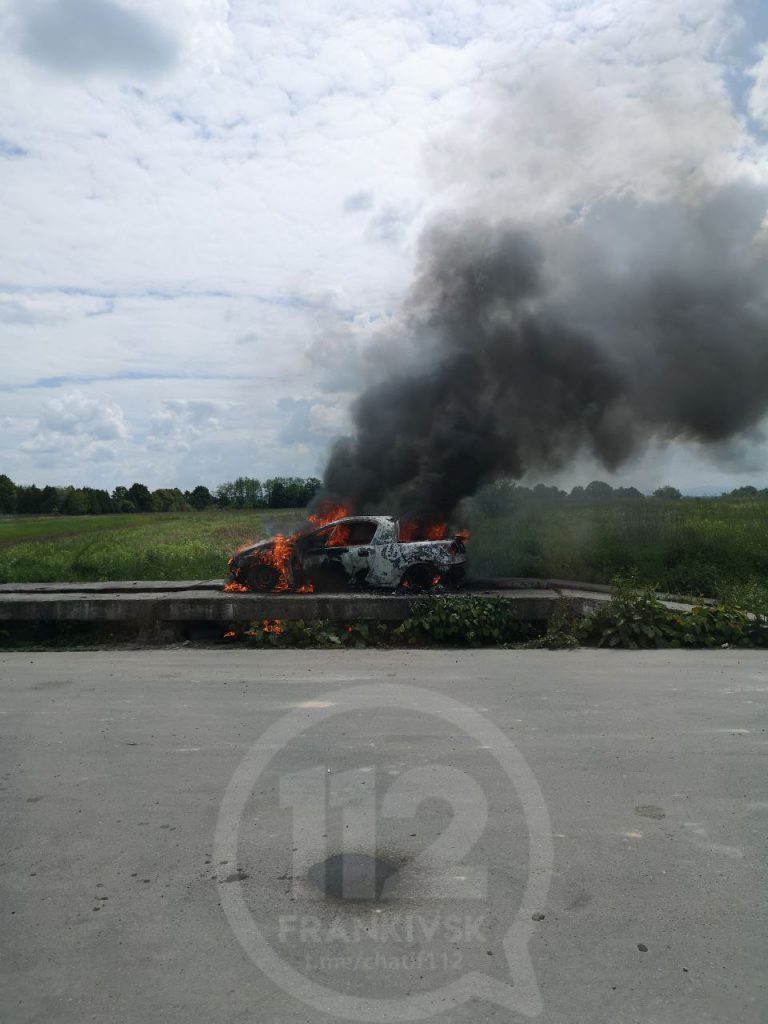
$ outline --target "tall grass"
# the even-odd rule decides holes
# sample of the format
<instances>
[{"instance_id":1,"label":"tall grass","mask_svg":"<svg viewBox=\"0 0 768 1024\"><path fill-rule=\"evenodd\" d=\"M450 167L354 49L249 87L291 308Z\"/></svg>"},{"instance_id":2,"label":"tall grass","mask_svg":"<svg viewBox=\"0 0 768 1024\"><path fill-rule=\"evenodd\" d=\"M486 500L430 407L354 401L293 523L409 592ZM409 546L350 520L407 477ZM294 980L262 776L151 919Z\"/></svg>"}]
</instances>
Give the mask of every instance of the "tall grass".
<instances>
[{"instance_id":1,"label":"tall grass","mask_svg":"<svg viewBox=\"0 0 768 1024\"><path fill-rule=\"evenodd\" d=\"M492 517L470 502L468 508L470 571L475 575L552 577L608 583L618 574L633 573L639 581L675 593L734 597L737 593L768 594L768 500L724 499L592 504L525 502L514 512ZM133 516L67 517L65 532L54 532L62 520L6 520L0 523L0 582L74 581L224 578L228 556L243 543L295 528L301 521L300 511L216 512Z\"/></svg>"},{"instance_id":2,"label":"tall grass","mask_svg":"<svg viewBox=\"0 0 768 1024\"><path fill-rule=\"evenodd\" d=\"M46 539L56 537L70 536L83 533L99 533L105 531L126 529L146 523L147 516L139 514L120 514L122 515L54 516L22 516L4 515L0 516L0 547L26 540Z\"/></svg>"},{"instance_id":3,"label":"tall grass","mask_svg":"<svg viewBox=\"0 0 768 1024\"><path fill-rule=\"evenodd\" d=\"M154 580L223 578L227 573L226 561L238 546L293 527L301 521L301 513L292 510L269 512L235 512L189 513L174 515L149 514L142 516L67 517L76 521L77 530L58 536L44 535L37 539L3 544L0 532L0 582L72 582L118 580ZM111 520L107 529L99 520ZM125 518L134 521L125 527ZM89 529L93 520L95 529Z\"/></svg>"},{"instance_id":4,"label":"tall grass","mask_svg":"<svg viewBox=\"0 0 768 1024\"><path fill-rule=\"evenodd\" d=\"M634 573L640 581L677 593L715 596L728 586L768 582L768 504L765 500L723 499L685 499L673 502L646 501L609 504L560 505L528 503L504 517L486 516L475 506L470 511L472 570L482 575L553 577L607 583L618 574Z\"/></svg>"}]
</instances>

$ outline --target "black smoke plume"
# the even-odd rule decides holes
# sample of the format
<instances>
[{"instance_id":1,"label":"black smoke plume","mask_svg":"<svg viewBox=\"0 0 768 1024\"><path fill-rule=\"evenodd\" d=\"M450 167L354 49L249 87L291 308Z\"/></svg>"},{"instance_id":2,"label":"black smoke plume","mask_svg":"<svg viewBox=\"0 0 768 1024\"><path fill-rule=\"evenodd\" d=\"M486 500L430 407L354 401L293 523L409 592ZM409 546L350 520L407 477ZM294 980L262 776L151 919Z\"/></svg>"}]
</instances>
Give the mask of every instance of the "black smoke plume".
<instances>
[{"instance_id":1,"label":"black smoke plume","mask_svg":"<svg viewBox=\"0 0 768 1024\"><path fill-rule=\"evenodd\" d=\"M768 250L761 229L768 201L764 190L743 186L719 190L702 201L653 204L625 201L603 203L568 223L536 230L508 222L492 224L482 220L450 220L433 227L422 237L419 272L402 311L400 336L378 341L392 370L365 389L352 406L354 433L334 445L324 476L325 496L350 501L358 511L395 507L399 514L419 519L449 518L458 501L492 478L558 469L587 452L613 471L654 438L719 442L752 429L768 411Z\"/></svg>"}]
</instances>

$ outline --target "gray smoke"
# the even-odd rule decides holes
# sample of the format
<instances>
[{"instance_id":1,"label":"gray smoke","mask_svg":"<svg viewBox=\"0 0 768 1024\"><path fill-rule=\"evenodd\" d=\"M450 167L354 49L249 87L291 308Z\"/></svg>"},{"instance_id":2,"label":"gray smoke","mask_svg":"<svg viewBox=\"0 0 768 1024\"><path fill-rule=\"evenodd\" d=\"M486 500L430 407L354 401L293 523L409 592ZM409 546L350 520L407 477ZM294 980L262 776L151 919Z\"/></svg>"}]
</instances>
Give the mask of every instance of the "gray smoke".
<instances>
[{"instance_id":1,"label":"gray smoke","mask_svg":"<svg viewBox=\"0 0 768 1024\"><path fill-rule=\"evenodd\" d=\"M628 200L601 203L566 224L536 229L512 223L491 224L482 220L448 220L430 228L421 240L420 270L400 316L408 347L391 342L391 372L367 388L352 405L354 434L336 443L324 475L326 497L351 501L358 511L394 506L402 516L448 519L458 501L492 478L558 469L587 452L613 471L654 438L720 442L752 429L768 411L768 250L760 229L768 206L766 190L739 185L721 190L698 202L641 203Z\"/></svg>"}]
</instances>

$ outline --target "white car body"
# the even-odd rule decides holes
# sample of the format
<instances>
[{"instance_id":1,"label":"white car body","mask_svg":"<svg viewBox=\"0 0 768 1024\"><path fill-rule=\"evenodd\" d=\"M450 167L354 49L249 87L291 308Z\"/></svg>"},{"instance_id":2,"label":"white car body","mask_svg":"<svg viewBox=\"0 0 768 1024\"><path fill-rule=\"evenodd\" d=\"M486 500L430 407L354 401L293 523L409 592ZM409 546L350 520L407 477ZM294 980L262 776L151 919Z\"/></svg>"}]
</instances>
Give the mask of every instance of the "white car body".
<instances>
[{"instance_id":1,"label":"white car body","mask_svg":"<svg viewBox=\"0 0 768 1024\"><path fill-rule=\"evenodd\" d=\"M290 538L290 558L286 568L288 589L297 589L303 585L324 586L330 585L393 588L403 585L424 590L438 581L457 586L463 578L466 555L462 539L458 537L441 540L400 541L398 520L387 516L349 516ZM276 543L272 539L239 551L231 560L230 569L235 580L260 590L272 590L263 569ZM248 575L255 565L255 574Z\"/></svg>"}]
</instances>

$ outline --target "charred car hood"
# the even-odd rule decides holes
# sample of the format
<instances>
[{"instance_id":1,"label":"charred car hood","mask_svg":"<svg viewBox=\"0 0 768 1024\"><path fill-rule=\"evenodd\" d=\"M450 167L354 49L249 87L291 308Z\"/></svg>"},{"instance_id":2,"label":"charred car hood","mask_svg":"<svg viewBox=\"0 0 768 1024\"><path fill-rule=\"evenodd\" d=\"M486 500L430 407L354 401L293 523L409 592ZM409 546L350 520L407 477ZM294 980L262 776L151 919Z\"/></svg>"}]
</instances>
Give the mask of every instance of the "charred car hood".
<instances>
[{"instance_id":1,"label":"charred car hood","mask_svg":"<svg viewBox=\"0 0 768 1024\"><path fill-rule=\"evenodd\" d=\"M236 552L232 558L232 562L237 563L243 559L248 559L254 552L262 550L267 550L274 547L274 539L268 539L240 549Z\"/></svg>"}]
</instances>

